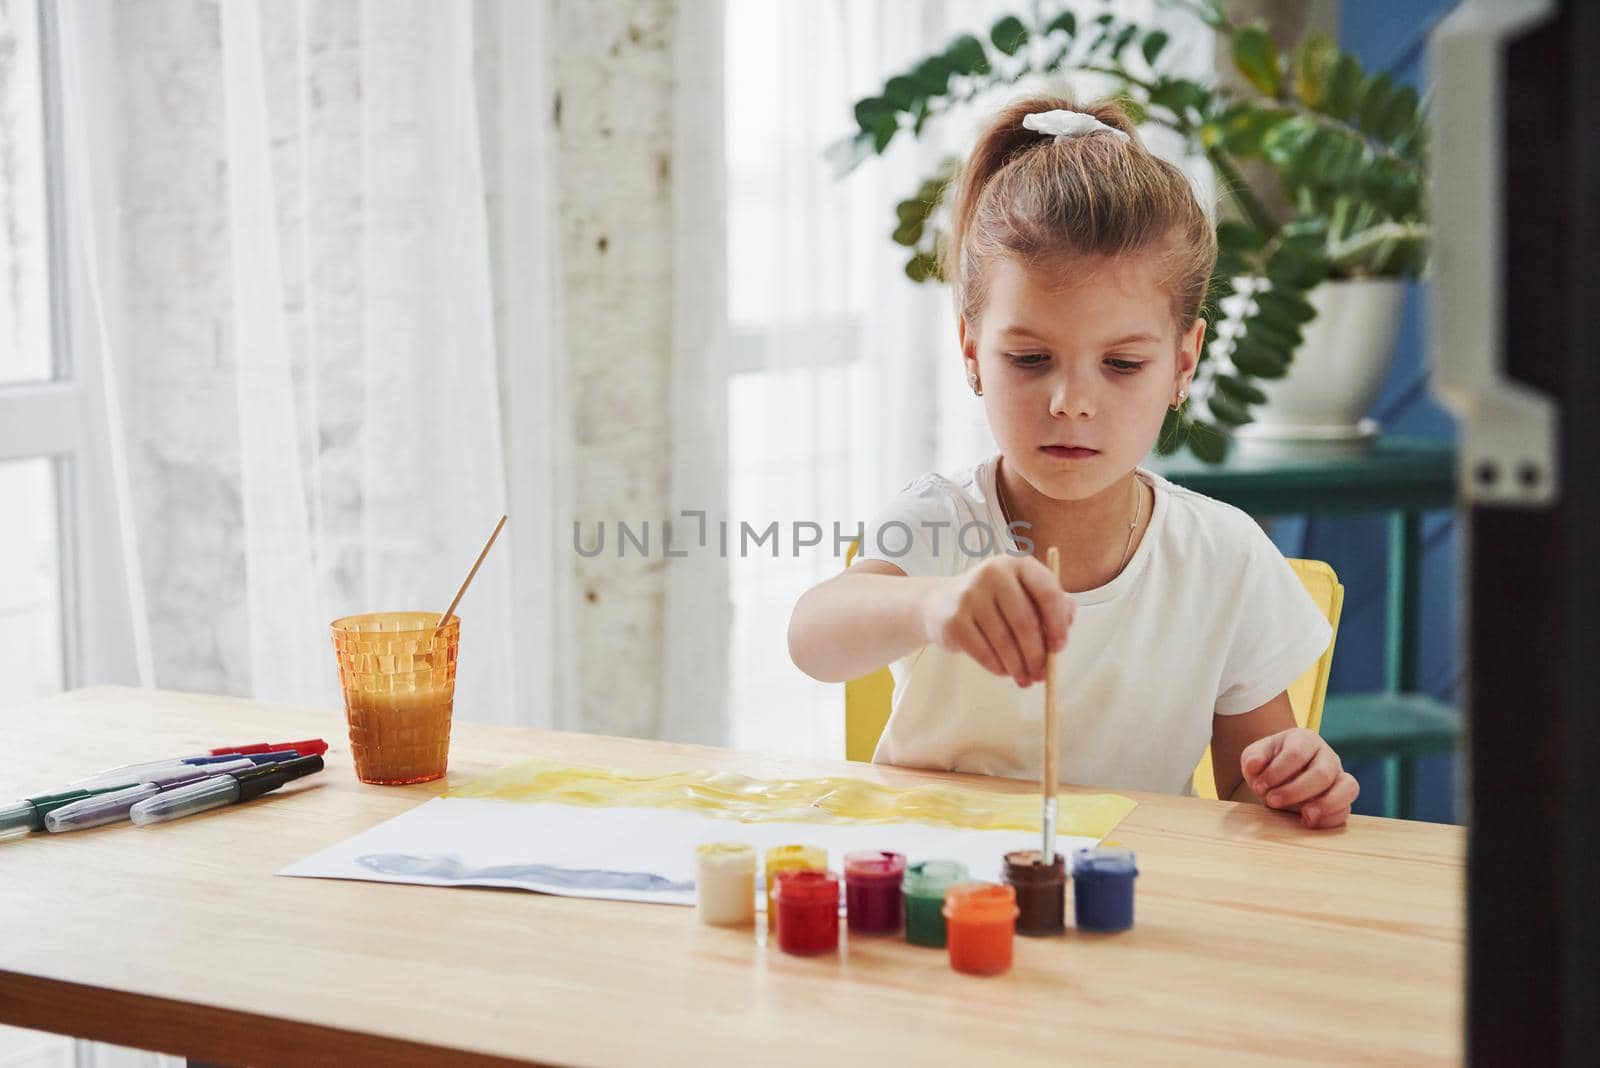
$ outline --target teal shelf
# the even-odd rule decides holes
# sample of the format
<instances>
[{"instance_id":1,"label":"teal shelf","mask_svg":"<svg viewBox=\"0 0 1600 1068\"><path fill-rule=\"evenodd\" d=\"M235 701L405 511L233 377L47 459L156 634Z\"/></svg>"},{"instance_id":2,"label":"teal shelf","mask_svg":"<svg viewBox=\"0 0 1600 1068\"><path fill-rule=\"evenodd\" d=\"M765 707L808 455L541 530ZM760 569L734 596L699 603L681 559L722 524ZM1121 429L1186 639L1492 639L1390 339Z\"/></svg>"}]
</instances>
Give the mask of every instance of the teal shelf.
<instances>
[{"instance_id":1,"label":"teal shelf","mask_svg":"<svg viewBox=\"0 0 1600 1068\"><path fill-rule=\"evenodd\" d=\"M1401 756L1413 757L1454 751L1460 739L1460 716L1448 705L1422 694L1334 694L1326 697L1321 732L1343 759L1362 759Z\"/></svg>"},{"instance_id":2,"label":"teal shelf","mask_svg":"<svg viewBox=\"0 0 1600 1068\"><path fill-rule=\"evenodd\" d=\"M1392 817L1412 818L1414 802L1415 760L1422 756L1455 752L1460 743L1460 716L1449 706L1422 694L1385 693L1328 695L1320 732L1343 760L1380 759L1384 761L1384 813Z\"/></svg>"},{"instance_id":3,"label":"teal shelf","mask_svg":"<svg viewBox=\"0 0 1600 1068\"><path fill-rule=\"evenodd\" d=\"M1241 456L1236 448L1222 464L1210 465L1186 453L1152 459L1149 466L1173 482L1232 504L1254 516L1391 511L1411 512L1451 508L1455 504L1457 455L1453 443L1435 438L1380 438L1369 453L1347 456L1329 456L1313 450L1281 458L1267 459Z\"/></svg>"}]
</instances>

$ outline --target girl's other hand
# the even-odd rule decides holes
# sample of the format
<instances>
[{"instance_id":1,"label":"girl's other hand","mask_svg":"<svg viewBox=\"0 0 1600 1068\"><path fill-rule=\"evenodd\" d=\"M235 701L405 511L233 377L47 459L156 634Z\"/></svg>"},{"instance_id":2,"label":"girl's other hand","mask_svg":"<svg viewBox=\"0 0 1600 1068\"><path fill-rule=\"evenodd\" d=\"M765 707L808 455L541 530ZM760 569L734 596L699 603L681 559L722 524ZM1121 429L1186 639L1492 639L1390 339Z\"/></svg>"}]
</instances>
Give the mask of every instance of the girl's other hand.
<instances>
[{"instance_id":1,"label":"girl's other hand","mask_svg":"<svg viewBox=\"0 0 1600 1068\"><path fill-rule=\"evenodd\" d=\"M1341 760L1327 742L1312 730L1296 727L1260 738L1242 751L1240 761L1244 780L1264 805L1270 808L1297 812L1306 828L1329 828L1344 825L1359 793L1359 786L1353 776L1343 770Z\"/></svg>"},{"instance_id":2,"label":"girl's other hand","mask_svg":"<svg viewBox=\"0 0 1600 1068\"><path fill-rule=\"evenodd\" d=\"M1021 688L1044 679L1047 656L1064 648L1076 604L1045 565L1031 556L1001 555L989 558L980 565L933 588L923 603L923 622L927 641L948 651L965 653L995 675L1010 675Z\"/></svg>"}]
</instances>

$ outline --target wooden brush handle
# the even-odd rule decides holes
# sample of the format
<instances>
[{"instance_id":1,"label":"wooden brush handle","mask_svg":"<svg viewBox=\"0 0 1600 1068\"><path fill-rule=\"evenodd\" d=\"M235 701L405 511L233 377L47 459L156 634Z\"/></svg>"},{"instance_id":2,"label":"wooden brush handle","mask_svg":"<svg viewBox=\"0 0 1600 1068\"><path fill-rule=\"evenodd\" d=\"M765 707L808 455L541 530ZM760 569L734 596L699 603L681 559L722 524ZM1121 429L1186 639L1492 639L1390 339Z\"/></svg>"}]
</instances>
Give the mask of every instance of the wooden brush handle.
<instances>
[{"instance_id":1,"label":"wooden brush handle","mask_svg":"<svg viewBox=\"0 0 1600 1068\"><path fill-rule=\"evenodd\" d=\"M1044 722L1045 726L1042 768L1042 790L1045 798L1055 798L1059 777L1059 714L1057 698L1057 654L1053 651L1047 653L1045 685ZM1052 545L1047 552L1047 565L1059 585L1060 569L1059 550Z\"/></svg>"}]
</instances>

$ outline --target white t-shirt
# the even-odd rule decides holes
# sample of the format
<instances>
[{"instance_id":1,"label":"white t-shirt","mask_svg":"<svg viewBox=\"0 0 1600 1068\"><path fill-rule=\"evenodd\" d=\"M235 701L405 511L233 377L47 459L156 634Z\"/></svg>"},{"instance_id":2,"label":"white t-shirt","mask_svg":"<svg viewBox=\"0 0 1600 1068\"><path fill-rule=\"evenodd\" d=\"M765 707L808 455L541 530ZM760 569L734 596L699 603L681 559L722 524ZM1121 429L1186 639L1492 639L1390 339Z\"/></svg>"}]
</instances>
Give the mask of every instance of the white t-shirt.
<instances>
[{"instance_id":1,"label":"white t-shirt","mask_svg":"<svg viewBox=\"0 0 1600 1068\"><path fill-rule=\"evenodd\" d=\"M1068 783L1167 793L1191 793L1191 775L1210 741L1213 716L1250 712L1286 689L1324 652L1332 636L1329 624L1276 547L1246 513L1139 469L1154 492L1154 508L1141 542L1121 574L1099 588L1075 594L1077 612L1057 668L1061 723L1061 780ZM930 644L889 665L895 681L892 715L874 754L873 762L1035 779L1041 768L1043 683L1020 689L1010 678L992 675L969 657ZM912 576L954 576L1003 551L1020 551L998 505L995 485L996 456L950 479L934 473L911 482L867 527L858 558L886 560Z\"/></svg>"}]
</instances>

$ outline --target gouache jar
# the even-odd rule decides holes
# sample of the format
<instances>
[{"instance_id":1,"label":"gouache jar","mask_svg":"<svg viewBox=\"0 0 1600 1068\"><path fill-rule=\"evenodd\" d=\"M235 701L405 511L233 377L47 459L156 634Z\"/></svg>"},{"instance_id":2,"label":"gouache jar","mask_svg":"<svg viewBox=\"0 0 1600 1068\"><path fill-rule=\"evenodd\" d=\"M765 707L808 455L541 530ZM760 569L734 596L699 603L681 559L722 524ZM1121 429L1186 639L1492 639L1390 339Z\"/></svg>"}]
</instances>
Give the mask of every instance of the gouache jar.
<instances>
[{"instance_id":1,"label":"gouache jar","mask_svg":"<svg viewBox=\"0 0 1600 1068\"><path fill-rule=\"evenodd\" d=\"M756 852L752 846L742 843L707 843L697 847L696 886L696 916L702 924L725 926L751 926L754 919Z\"/></svg>"},{"instance_id":2,"label":"gouache jar","mask_svg":"<svg viewBox=\"0 0 1600 1068\"><path fill-rule=\"evenodd\" d=\"M1097 932L1114 932L1128 929L1133 926L1134 881L1138 874L1133 851L1120 847L1095 846L1075 851L1072 860L1076 925L1081 930Z\"/></svg>"},{"instance_id":3,"label":"gouache jar","mask_svg":"<svg viewBox=\"0 0 1600 1068\"><path fill-rule=\"evenodd\" d=\"M946 925L942 910L946 894L950 887L970 881L966 866L958 862L946 860L929 860L911 864L906 870L902 883L907 941L916 945L943 948L947 943Z\"/></svg>"},{"instance_id":4,"label":"gouache jar","mask_svg":"<svg viewBox=\"0 0 1600 1068\"><path fill-rule=\"evenodd\" d=\"M819 847L799 844L772 847L766 852L764 868L767 910L767 927L769 935L775 931L776 915L774 900L776 885L775 877L779 872L803 870L825 871L828 865L827 851Z\"/></svg>"},{"instance_id":5,"label":"gouache jar","mask_svg":"<svg viewBox=\"0 0 1600 1068\"><path fill-rule=\"evenodd\" d=\"M969 974L990 975L1002 973L1011 967L1013 959L1014 926L1018 912L1014 888L1008 885L984 883L968 883L949 888L942 912L946 920L949 958L952 969Z\"/></svg>"},{"instance_id":6,"label":"gouache jar","mask_svg":"<svg viewBox=\"0 0 1600 1068\"><path fill-rule=\"evenodd\" d=\"M884 851L857 851L845 854L844 865L847 922L850 931L870 934L891 933L899 930L902 922L902 884L907 861L903 854Z\"/></svg>"},{"instance_id":7,"label":"gouache jar","mask_svg":"<svg viewBox=\"0 0 1600 1068\"><path fill-rule=\"evenodd\" d=\"M1017 933L1027 935L1050 935L1064 931L1065 891L1066 881L1065 856L1056 852L1050 865L1046 865L1039 850L1022 850L1005 854L1004 880L1015 889L1019 913L1016 928Z\"/></svg>"},{"instance_id":8,"label":"gouache jar","mask_svg":"<svg viewBox=\"0 0 1600 1068\"><path fill-rule=\"evenodd\" d=\"M799 955L814 955L836 951L839 939L838 913L840 890L838 877L832 872L801 869L777 871L773 899L775 907L777 944L784 952Z\"/></svg>"}]
</instances>

